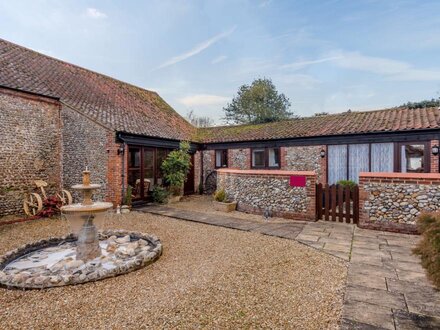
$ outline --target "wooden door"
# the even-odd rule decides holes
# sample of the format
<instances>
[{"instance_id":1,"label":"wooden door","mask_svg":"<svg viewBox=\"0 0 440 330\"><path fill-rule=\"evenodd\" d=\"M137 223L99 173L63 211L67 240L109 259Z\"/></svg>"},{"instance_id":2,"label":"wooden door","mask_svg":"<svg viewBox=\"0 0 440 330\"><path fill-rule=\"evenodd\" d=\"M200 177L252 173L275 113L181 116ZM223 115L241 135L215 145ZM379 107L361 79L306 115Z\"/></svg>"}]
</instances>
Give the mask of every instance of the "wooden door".
<instances>
[{"instance_id":1,"label":"wooden door","mask_svg":"<svg viewBox=\"0 0 440 330\"><path fill-rule=\"evenodd\" d=\"M191 163L190 170L187 176L187 179L184 185L184 194L186 195L195 193L194 192L194 154L192 154L191 157Z\"/></svg>"}]
</instances>

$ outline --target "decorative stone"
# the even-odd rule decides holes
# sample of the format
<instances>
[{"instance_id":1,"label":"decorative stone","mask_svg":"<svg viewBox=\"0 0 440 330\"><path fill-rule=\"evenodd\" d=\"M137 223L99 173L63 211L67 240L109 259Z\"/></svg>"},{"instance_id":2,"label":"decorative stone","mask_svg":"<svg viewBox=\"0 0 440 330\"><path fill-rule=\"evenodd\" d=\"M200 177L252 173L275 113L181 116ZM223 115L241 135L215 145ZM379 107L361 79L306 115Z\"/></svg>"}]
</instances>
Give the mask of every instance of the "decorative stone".
<instances>
[{"instance_id":1,"label":"decorative stone","mask_svg":"<svg viewBox=\"0 0 440 330\"><path fill-rule=\"evenodd\" d=\"M28 244L4 255L0 264L0 285L27 289L38 288L38 289L95 281L129 272L145 266L158 258L162 252L162 246L158 237L135 232L115 231L108 230L100 234L99 246L103 254L86 262L74 258L77 243L72 236L51 239L49 245L47 240Z\"/></svg>"}]
</instances>

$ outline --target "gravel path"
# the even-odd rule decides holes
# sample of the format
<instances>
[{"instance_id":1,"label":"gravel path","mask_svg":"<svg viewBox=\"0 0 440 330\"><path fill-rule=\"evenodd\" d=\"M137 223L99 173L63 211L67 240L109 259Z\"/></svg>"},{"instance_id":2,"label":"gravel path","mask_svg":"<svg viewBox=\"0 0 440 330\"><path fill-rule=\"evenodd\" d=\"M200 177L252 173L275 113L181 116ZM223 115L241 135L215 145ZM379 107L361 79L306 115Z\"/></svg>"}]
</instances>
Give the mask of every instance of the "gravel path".
<instances>
[{"instance_id":1,"label":"gravel path","mask_svg":"<svg viewBox=\"0 0 440 330\"><path fill-rule=\"evenodd\" d=\"M157 262L145 268L129 274L89 284L38 291L17 291L0 289L0 327L9 329L28 328L118 329L125 328L290 328L316 329L337 328L340 317L347 270L347 264L343 261L292 241L250 233L133 212L127 217L115 221L113 227L155 234L163 241L164 254ZM0 253L33 240L65 233L65 224L58 220L37 220L30 222L0 227Z\"/></svg>"}]
</instances>

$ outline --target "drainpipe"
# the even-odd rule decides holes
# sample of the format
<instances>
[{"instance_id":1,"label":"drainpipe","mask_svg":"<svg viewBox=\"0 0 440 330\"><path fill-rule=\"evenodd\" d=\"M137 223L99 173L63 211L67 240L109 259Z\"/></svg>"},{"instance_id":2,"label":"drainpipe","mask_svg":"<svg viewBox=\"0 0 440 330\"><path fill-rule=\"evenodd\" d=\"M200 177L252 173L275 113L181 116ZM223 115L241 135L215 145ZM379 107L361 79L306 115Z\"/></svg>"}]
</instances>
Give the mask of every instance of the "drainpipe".
<instances>
[{"instance_id":1,"label":"drainpipe","mask_svg":"<svg viewBox=\"0 0 440 330\"><path fill-rule=\"evenodd\" d=\"M125 142L123 144L123 151L121 155L122 157L122 163L121 167L122 171L121 177L122 183L122 187L121 196L122 200L120 201L120 205L122 205L124 199L125 187L125 157L126 159L125 151L127 150L127 146Z\"/></svg>"},{"instance_id":2,"label":"drainpipe","mask_svg":"<svg viewBox=\"0 0 440 330\"><path fill-rule=\"evenodd\" d=\"M202 187L202 195L204 192L204 148L203 146L200 150L201 155L200 159L201 157L200 164L201 162L200 179L200 183Z\"/></svg>"}]
</instances>

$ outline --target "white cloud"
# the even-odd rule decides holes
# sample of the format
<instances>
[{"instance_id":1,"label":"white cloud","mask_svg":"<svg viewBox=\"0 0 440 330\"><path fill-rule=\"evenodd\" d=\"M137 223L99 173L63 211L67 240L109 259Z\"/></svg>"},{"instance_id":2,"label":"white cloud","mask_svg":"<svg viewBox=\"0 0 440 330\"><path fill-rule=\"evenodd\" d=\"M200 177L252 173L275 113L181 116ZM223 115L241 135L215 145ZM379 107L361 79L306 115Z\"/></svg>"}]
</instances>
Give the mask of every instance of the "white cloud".
<instances>
[{"instance_id":1,"label":"white cloud","mask_svg":"<svg viewBox=\"0 0 440 330\"><path fill-rule=\"evenodd\" d=\"M233 33L236 28L237 27L233 27L233 28L227 31L221 33L197 45L189 51L171 58L171 59L163 63L158 67L155 70L161 69L178 63L198 54L205 50L220 40L228 36Z\"/></svg>"},{"instance_id":2,"label":"white cloud","mask_svg":"<svg viewBox=\"0 0 440 330\"><path fill-rule=\"evenodd\" d=\"M262 8L266 7L271 4L272 0L263 0L259 3L258 7Z\"/></svg>"},{"instance_id":3,"label":"white cloud","mask_svg":"<svg viewBox=\"0 0 440 330\"><path fill-rule=\"evenodd\" d=\"M197 95L193 95L181 98L178 101L182 104L188 107L195 106L203 106L220 105L224 105L231 99L228 97L220 96L216 95L204 94L195 94Z\"/></svg>"},{"instance_id":4,"label":"white cloud","mask_svg":"<svg viewBox=\"0 0 440 330\"><path fill-rule=\"evenodd\" d=\"M104 13L95 8L87 8L86 11L86 16L95 19L100 19L107 18L107 15Z\"/></svg>"},{"instance_id":5,"label":"white cloud","mask_svg":"<svg viewBox=\"0 0 440 330\"><path fill-rule=\"evenodd\" d=\"M211 61L212 64L216 64L222 62L228 58L228 57L224 55L220 55L222 56L219 56L215 58Z\"/></svg>"},{"instance_id":6,"label":"white cloud","mask_svg":"<svg viewBox=\"0 0 440 330\"><path fill-rule=\"evenodd\" d=\"M287 64L281 66L282 69L299 69L310 65L322 63L332 61L334 61L341 58L341 56L333 56L331 57L327 57L319 59L306 61L300 61Z\"/></svg>"},{"instance_id":7,"label":"white cloud","mask_svg":"<svg viewBox=\"0 0 440 330\"><path fill-rule=\"evenodd\" d=\"M402 61L385 58L369 56L364 55L358 52L333 51L331 55L339 58L334 60L335 64L340 67L345 68L373 73L385 76L387 79L397 81L440 81L440 69L418 69L406 62Z\"/></svg>"}]
</instances>

